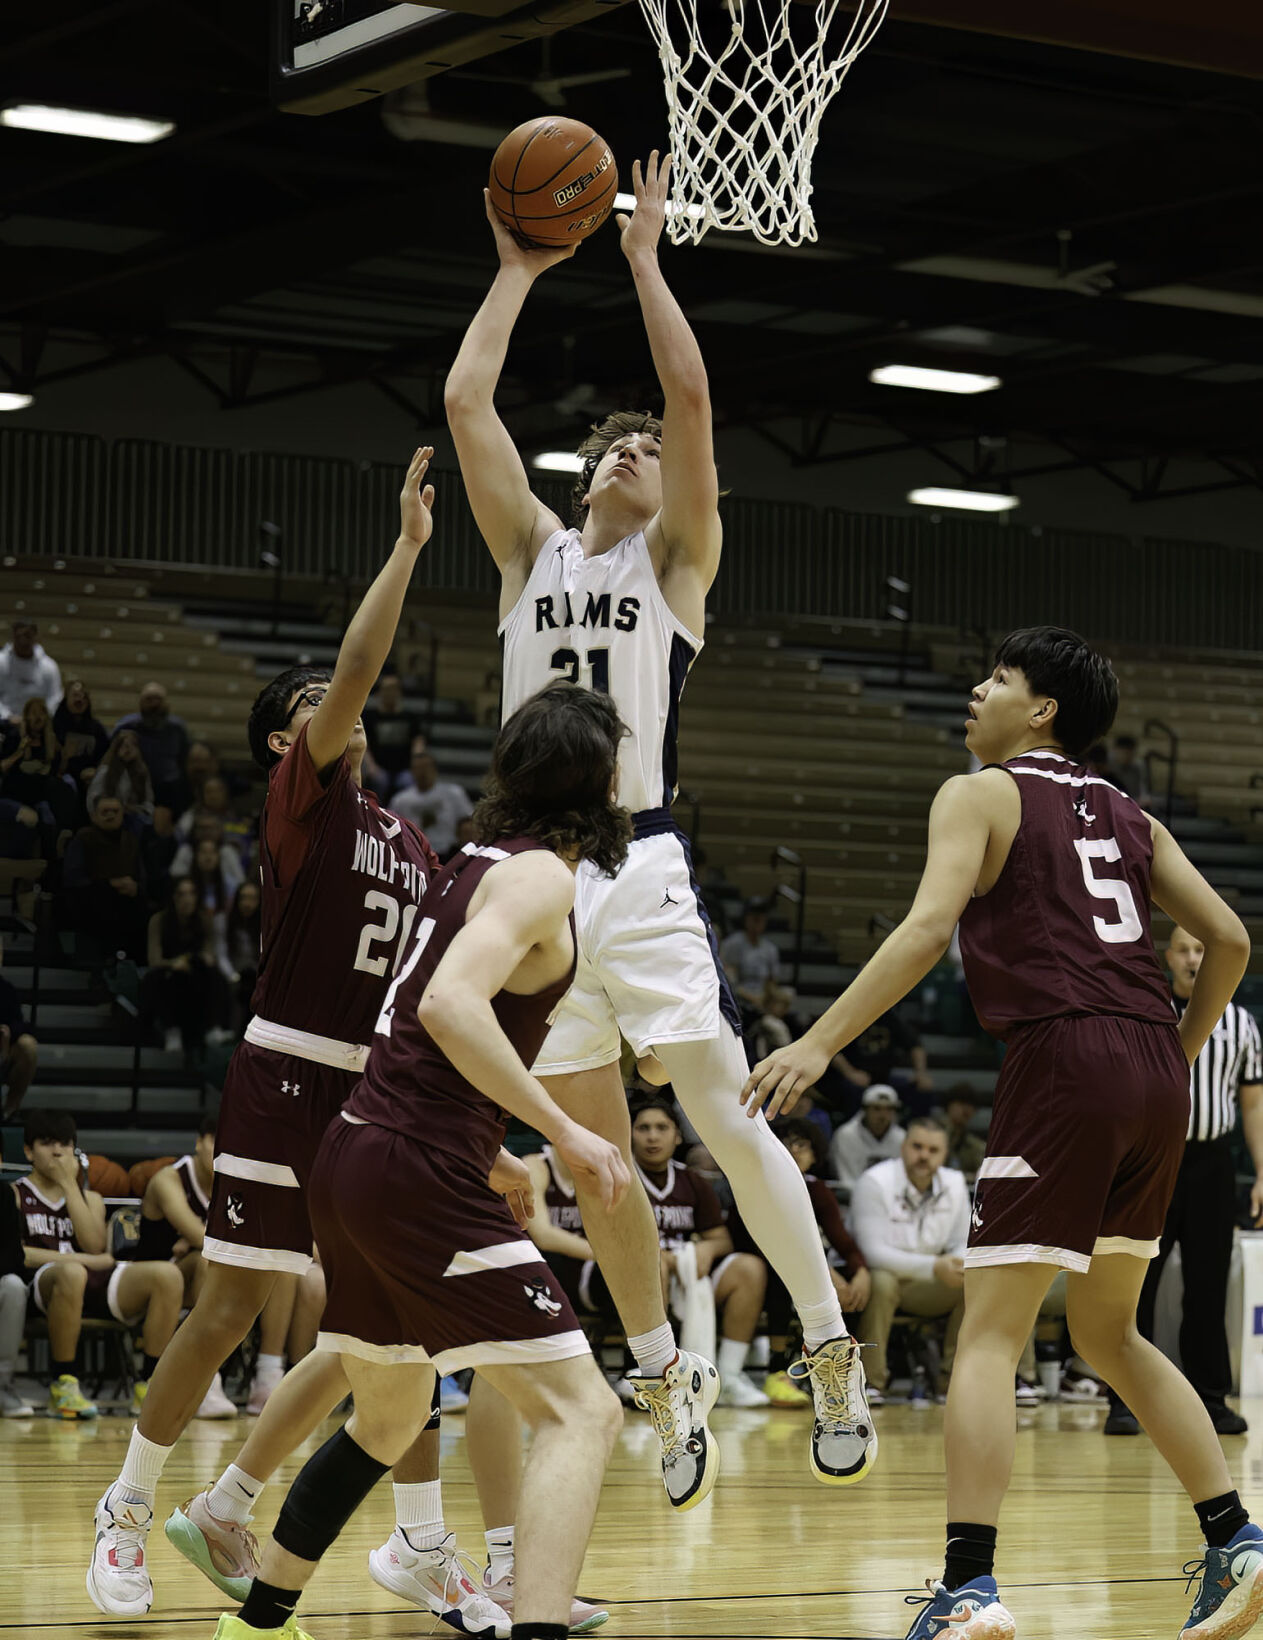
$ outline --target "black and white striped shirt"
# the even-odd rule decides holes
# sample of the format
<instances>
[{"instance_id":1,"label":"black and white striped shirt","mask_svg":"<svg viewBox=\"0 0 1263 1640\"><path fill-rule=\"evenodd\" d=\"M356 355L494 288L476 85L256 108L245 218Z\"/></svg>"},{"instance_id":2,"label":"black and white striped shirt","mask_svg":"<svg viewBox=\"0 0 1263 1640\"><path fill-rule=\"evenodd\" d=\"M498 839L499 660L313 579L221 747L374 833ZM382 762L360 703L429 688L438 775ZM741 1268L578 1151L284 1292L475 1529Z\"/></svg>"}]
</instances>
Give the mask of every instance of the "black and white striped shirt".
<instances>
[{"instance_id":1,"label":"black and white striped shirt","mask_svg":"<svg viewBox=\"0 0 1263 1640\"><path fill-rule=\"evenodd\" d=\"M1190 1073L1191 1108L1188 1141L1215 1140L1231 1132L1236 1122L1238 1089L1242 1086L1263 1082L1263 1046L1258 1025L1250 1011L1235 1003L1230 1003L1213 1030ZM1181 998L1176 1005L1183 1011Z\"/></svg>"}]
</instances>

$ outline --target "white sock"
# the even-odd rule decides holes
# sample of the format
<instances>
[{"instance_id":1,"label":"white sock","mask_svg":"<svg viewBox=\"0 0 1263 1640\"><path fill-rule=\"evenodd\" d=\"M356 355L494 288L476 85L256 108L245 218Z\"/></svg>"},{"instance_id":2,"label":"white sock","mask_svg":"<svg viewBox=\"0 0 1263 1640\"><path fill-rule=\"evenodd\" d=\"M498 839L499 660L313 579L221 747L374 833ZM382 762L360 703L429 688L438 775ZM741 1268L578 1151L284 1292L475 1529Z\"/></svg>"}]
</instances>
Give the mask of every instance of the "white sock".
<instances>
[{"instance_id":1,"label":"white sock","mask_svg":"<svg viewBox=\"0 0 1263 1640\"><path fill-rule=\"evenodd\" d=\"M646 1377L662 1377L677 1354L676 1344L671 1324L664 1322L660 1327L648 1333L628 1336L627 1344L635 1357L640 1370Z\"/></svg>"},{"instance_id":2,"label":"white sock","mask_svg":"<svg viewBox=\"0 0 1263 1640\"><path fill-rule=\"evenodd\" d=\"M829 1300L818 1304L798 1306L798 1312L803 1331L804 1344L809 1353L832 1339L847 1336L847 1329L843 1320L836 1292L832 1292Z\"/></svg>"},{"instance_id":3,"label":"white sock","mask_svg":"<svg viewBox=\"0 0 1263 1640\"><path fill-rule=\"evenodd\" d=\"M441 1495L441 1481L437 1479L429 1482L406 1484L394 1483L393 1488L397 1527L404 1535L412 1548L420 1551L436 1549L445 1536Z\"/></svg>"},{"instance_id":4,"label":"white sock","mask_svg":"<svg viewBox=\"0 0 1263 1640\"><path fill-rule=\"evenodd\" d=\"M234 1463L230 1463L208 1495L207 1506L211 1514L218 1519L244 1525L250 1521L255 1506L266 1484L250 1475Z\"/></svg>"},{"instance_id":5,"label":"white sock","mask_svg":"<svg viewBox=\"0 0 1263 1640\"><path fill-rule=\"evenodd\" d=\"M256 1360L256 1379L265 1378L274 1378L278 1379L284 1375L284 1357L279 1354L266 1354L260 1353Z\"/></svg>"},{"instance_id":6,"label":"white sock","mask_svg":"<svg viewBox=\"0 0 1263 1640\"><path fill-rule=\"evenodd\" d=\"M116 1485L125 1499L147 1503L152 1508L155 1502L157 1482L174 1445L163 1446L144 1437L137 1426L132 1432L126 1457Z\"/></svg>"},{"instance_id":7,"label":"white sock","mask_svg":"<svg viewBox=\"0 0 1263 1640\"><path fill-rule=\"evenodd\" d=\"M489 1560L488 1581L493 1584L514 1573L514 1525L489 1530L484 1534Z\"/></svg>"},{"instance_id":8,"label":"white sock","mask_svg":"<svg viewBox=\"0 0 1263 1640\"><path fill-rule=\"evenodd\" d=\"M721 1382L725 1383L738 1376L742 1372L749 1347L747 1342L723 1337L720 1342L717 1354L716 1364Z\"/></svg>"}]
</instances>

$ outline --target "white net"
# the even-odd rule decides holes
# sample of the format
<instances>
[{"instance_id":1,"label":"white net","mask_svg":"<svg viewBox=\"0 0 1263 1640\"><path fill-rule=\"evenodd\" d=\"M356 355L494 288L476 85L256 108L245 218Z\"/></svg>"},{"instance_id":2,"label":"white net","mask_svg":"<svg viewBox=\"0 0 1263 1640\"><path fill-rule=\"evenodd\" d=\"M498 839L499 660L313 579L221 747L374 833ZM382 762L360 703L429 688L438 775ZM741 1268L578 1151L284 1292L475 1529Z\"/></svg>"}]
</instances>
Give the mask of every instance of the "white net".
<instances>
[{"instance_id":1,"label":"white net","mask_svg":"<svg viewBox=\"0 0 1263 1640\"><path fill-rule=\"evenodd\" d=\"M818 238L811 203L811 170L822 116L855 60L873 38L888 11L889 0L860 0L848 30L836 13L849 13L856 0L817 0L812 36L804 42L807 7L792 0L725 0L719 21L706 17L705 41L699 10L707 0L639 0L658 47L665 76L672 160L672 181L667 230L672 242L699 241L708 229L747 230L763 243L795 245Z\"/></svg>"}]
</instances>

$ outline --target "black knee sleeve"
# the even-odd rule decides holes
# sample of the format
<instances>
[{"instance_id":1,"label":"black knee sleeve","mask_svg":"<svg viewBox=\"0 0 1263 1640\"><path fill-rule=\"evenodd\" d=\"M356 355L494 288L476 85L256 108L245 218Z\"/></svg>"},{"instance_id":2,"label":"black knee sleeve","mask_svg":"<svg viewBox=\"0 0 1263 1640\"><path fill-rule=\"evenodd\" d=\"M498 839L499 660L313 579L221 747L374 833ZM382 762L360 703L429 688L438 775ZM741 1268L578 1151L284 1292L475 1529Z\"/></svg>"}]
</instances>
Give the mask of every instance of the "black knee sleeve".
<instances>
[{"instance_id":1,"label":"black knee sleeve","mask_svg":"<svg viewBox=\"0 0 1263 1640\"><path fill-rule=\"evenodd\" d=\"M308 1460L293 1483L272 1533L281 1549L309 1562L319 1561L372 1488L390 1467L372 1458L341 1428Z\"/></svg>"},{"instance_id":2,"label":"black knee sleeve","mask_svg":"<svg viewBox=\"0 0 1263 1640\"><path fill-rule=\"evenodd\" d=\"M421 1433L440 1428L441 1422L441 1380L436 1370L429 1416L422 1428Z\"/></svg>"}]
</instances>

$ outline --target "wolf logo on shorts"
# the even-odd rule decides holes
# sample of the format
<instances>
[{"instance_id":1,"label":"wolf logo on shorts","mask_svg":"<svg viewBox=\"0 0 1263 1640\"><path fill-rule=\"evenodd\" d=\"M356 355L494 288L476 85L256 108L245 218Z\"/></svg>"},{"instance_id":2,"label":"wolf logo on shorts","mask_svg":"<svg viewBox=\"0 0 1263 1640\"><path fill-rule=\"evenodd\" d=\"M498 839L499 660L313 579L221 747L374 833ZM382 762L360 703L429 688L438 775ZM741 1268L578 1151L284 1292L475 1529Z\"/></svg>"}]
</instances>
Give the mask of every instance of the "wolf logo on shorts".
<instances>
[{"instance_id":1,"label":"wolf logo on shorts","mask_svg":"<svg viewBox=\"0 0 1263 1640\"><path fill-rule=\"evenodd\" d=\"M537 1278L528 1284L523 1283L523 1289L534 1308L547 1315L555 1316L560 1313L562 1305L551 1297L548 1282L542 1278Z\"/></svg>"}]
</instances>

